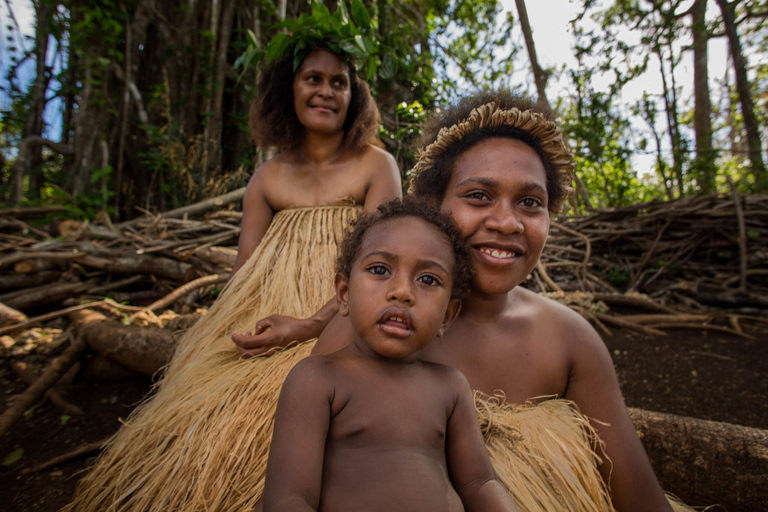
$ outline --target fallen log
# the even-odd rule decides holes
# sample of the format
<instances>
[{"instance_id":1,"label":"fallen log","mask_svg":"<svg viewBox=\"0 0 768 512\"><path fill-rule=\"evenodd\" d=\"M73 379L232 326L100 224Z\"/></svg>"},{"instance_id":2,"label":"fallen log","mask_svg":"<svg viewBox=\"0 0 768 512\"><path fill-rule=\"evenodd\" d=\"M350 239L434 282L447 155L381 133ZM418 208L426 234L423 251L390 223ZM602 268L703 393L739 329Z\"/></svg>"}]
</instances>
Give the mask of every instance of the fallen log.
<instances>
[{"instance_id":1,"label":"fallen log","mask_svg":"<svg viewBox=\"0 0 768 512\"><path fill-rule=\"evenodd\" d=\"M67 208L63 206L47 206L45 207L18 207L6 209L0 209L0 217L5 216L24 217L45 215L51 213L67 212Z\"/></svg>"},{"instance_id":2,"label":"fallen log","mask_svg":"<svg viewBox=\"0 0 768 512\"><path fill-rule=\"evenodd\" d=\"M172 333L166 330L150 327L137 327L124 325L93 310L85 309L70 313L69 317L75 325L79 336L94 350L116 361L127 368L149 376L153 375L170 361L176 346Z\"/></svg>"},{"instance_id":3,"label":"fallen log","mask_svg":"<svg viewBox=\"0 0 768 512\"><path fill-rule=\"evenodd\" d=\"M30 274L16 274L0 275L0 290L13 290L23 288L31 288L45 283L49 283L57 281L61 275L61 271L42 271L42 272Z\"/></svg>"},{"instance_id":4,"label":"fallen log","mask_svg":"<svg viewBox=\"0 0 768 512\"><path fill-rule=\"evenodd\" d=\"M656 474L664 489L672 492L688 504L697 505L719 504L730 512L763 510L768 500L768 431L724 423L630 408L630 414Z\"/></svg>"},{"instance_id":5,"label":"fallen log","mask_svg":"<svg viewBox=\"0 0 768 512\"><path fill-rule=\"evenodd\" d=\"M13 266L13 270L18 274L24 274L37 273L48 270L61 268L60 261L48 259L25 259L15 263Z\"/></svg>"},{"instance_id":6,"label":"fallen log","mask_svg":"<svg viewBox=\"0 0 768 512\"><path fill-rule=\"evenodd\" d=\"M138 255L121 257L113 259L91 256L84 256L76 261L80 264L112 273L125 274L149 274L181 282L186 282L196 277L196 269L190 264L163 257Z\"/></svg>"},{"instance_id":7,"label":"fallen log","mask_svg":"<svg viewBox=\"0 0 768 512\"><path fill-rule=\"evenodd\" d=\"M211 210L220 208L226 204L239 201L244 197L246 188L241 188L225 194L206 200L187 206L164 212L154 218L154 221L164 218L179 218L203 213ZM144 217L140 217L129 221L121 223L116 226L117 229L135 225L147 219Z\"/></svg>"},{"instance_id":8,"label":"fallen log","mask_svg":"<svg viewBox=\"0 0 768 512\"><path fill-rule=\"evenodd\" d=\"M15 398L13 403L0 417L0 437L10 430L12 425L23 416L24 412L41 399L44 395L67 371L80 357L86 349L85 341L77 337L72 343L60 356L56 357L35 382L24 392Z\"/></svg>"},{"instance_id":9,"label":"fallen log","mask_svg":"<svg viewBox=\"0 0 768 512\"><path fill-rule=\"evenodd\" d=\"M17 310L12 308L1 302L0 303L0 327L2 327L10 325L27 321L27 316Z\"/></svg>"},{"instance_id":10,"label":"fallen log","mask_svg":"<svg viewBox=\"0 0 768 512\"><path fill-rule=\"evenodd\" d=\"M23 310L40 306L60 303L64 300L78 295L84 292L94 284L90 281L84 282L61 282L39 286L31 289L4 295L3 298L6 304L16 309Z\"/></svg>"},{"instance_id":11,"label":"fallen log","mask_svg":"<svg viewBox=\"0 0 768 512\"><path fill-rule=\"evenodd\" d=\"M236 261L237 249L225 247L213 246L211 247L206 247L192 251L191 254L211 263L231 269Z\"/></svg>"}]
</instances>

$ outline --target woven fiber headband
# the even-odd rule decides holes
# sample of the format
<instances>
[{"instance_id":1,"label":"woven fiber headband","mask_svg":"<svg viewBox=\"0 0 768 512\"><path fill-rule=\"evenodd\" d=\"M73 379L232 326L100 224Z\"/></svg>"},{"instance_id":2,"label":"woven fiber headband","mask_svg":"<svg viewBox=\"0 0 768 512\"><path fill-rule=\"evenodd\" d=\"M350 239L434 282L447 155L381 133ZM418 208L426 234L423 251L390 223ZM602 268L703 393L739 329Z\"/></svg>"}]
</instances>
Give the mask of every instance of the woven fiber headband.
<instances>
[{"instance_id":1,"label":"woven fiber headband","mask_svg":"<svg viewBox=\"0 0 768 512\"><path fill-rule=\"evenodd\" d=\"M516 108L501 109L498 103L490 102L474 109L467 118L455 125L441 129L435 141L419 151L418 161L409 174L409 181L411 185L418 174L425 169L431 167L436 159L450 147L460 141L475 130L486 128L511 127L526 132L539 142L541 149L555 169L559 171L559 180L566 190L570 190L575 162L572 154L563 139L562 133L556 123L548 120L543 114L529 110L522 111ZM556 205L555 211L559 211L561 205Z\"/></svg>"}]
</instances>

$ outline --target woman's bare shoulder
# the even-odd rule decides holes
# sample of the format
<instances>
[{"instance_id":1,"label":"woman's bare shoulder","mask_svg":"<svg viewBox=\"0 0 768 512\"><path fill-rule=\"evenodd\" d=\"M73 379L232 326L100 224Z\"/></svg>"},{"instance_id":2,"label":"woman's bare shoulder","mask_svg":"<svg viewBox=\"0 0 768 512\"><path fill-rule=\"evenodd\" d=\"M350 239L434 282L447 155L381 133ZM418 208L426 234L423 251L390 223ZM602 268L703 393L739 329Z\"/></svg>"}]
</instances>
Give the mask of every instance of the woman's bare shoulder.
<instances>
[{"instance_id":1,"label":"woman's bare shoulder","mask_svg":"<svg viewBox=\"0 0 768 512\"><path fill-rule=\"evenodd\" d=\"M274 176L289 167L295 165L296 157L295 151L286 151L279 154L256 167L251 179L267 179Z\"/></svg>"},{"instance_id":2,"label":"woman's bare shoulder","mask_svg":"<svg viewBox=\"0 0 768 512\"><path fill-rule=\"evenodd\" d=\"M393 155L383 149L371 144L358 155L360 162L372 173L380 172L382 169L392 171L399 174L397 163Z\"/></svg>"},{"instance_id":3,"label":"woman's bare shoulder","mask_svg":"<svg viewBox=\"0 0 768 512\"><path fill-rule=\"evenodd\" d=\"M558 301L523 288L516 289L519 298L530 315L541 322L550 332L562 333L564 339L568 339L598 336L591 324L581 315L566 305Z\"/></svg>"}]
</instances>

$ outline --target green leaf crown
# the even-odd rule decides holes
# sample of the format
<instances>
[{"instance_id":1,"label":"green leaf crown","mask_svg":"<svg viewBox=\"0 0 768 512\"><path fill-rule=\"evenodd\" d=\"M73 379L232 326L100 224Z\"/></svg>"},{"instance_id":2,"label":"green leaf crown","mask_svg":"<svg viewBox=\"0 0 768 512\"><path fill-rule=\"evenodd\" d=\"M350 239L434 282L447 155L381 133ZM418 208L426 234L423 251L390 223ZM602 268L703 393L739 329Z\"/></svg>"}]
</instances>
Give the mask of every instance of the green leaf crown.
<instances>
[{"instance_id":1,"label":"green leaf crown","mask_svg":"<svg viewBox=\"0 0 768 512\"><path fill-rule=\"evenodd\" d=\"M373 36L373 23L361 0L351 0L351 16L343 0L339 0L336 11L332 15L325 5L317 1L311 2L311 14L301 14L298 18L285 20L273 26L272 30L285 29L274 36L267 45L266 52L260 51L256 36L252 31L248 30L248 49L236 60L235 67L243 66L243 72L248 68L253 60L260 60L266 56L267 65L292 54L294 72L311 51L321 48L327 49L344 60L353 62L359 75L364 79L370 79L378 73L381 78L386 79L393 77L397 68L397 62L391 51L387 51L380 62L379 55L385 48Z\"/></svg>"}]
</instances>

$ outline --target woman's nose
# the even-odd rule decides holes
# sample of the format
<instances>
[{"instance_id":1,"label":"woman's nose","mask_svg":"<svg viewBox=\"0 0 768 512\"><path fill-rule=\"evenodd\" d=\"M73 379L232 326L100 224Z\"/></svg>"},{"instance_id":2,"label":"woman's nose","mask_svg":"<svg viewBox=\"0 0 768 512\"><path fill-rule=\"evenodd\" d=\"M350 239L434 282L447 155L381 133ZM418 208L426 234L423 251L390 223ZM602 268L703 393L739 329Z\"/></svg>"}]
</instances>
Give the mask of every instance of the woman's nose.
<instances>
[{"instance_id":1,"label":"woman's nose","mask_svg":"<svg viewBox=\"0 0 768 512\"><path fill-rule=\"evenodd\" d=\"M506 207L500 206L488 212L488 216L486 219L486 228L505 234L523 233L524 229L524 225L520 218L519 214L514 207Z\"/></svg>"},{"instance_id":2,"label":"woman's nose","mask_svg":"<svg viewBox=\"0 0 768 512\"><path fill-rule=\"evenodd\" d=\"M322 95L321 96L329 98L333 96L333 90L329 83L327 82L322 82L319 87L318 94Z\"/></svg>"}]
</instances>

